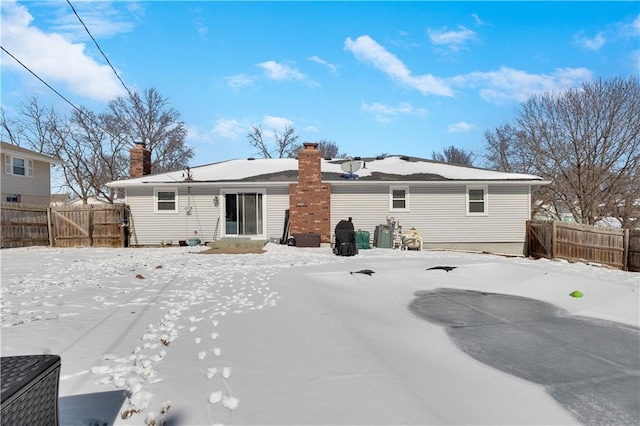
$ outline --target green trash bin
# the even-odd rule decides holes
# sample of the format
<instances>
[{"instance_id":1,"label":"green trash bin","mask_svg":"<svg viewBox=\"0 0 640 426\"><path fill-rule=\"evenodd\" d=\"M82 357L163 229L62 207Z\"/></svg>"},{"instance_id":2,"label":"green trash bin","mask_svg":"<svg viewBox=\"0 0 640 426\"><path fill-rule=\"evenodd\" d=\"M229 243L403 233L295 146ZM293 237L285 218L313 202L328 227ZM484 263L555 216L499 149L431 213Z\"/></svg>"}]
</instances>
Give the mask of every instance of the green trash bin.
<instances>
[{"instance_id":1,"label":"green trash bin","mask_svg":"<svg viewBox=\"0 0 640 426\"><path fill-rule=\"evenodd\" d=\"M370 233L367 231L363 231L359 230L355 232L355 241L357 249L369 249L371 248L370 243Z\"/></svg>"}]
</instances>

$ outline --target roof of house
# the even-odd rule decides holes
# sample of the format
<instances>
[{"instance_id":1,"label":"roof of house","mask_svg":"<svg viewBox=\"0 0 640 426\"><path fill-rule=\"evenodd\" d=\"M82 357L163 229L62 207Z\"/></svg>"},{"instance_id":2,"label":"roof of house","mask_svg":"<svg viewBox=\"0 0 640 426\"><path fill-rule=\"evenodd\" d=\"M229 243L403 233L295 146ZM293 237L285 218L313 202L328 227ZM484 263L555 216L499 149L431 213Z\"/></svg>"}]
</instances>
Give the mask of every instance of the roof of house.
<instances>
[{"instance_id":1,"label":"roof of house","mask_svg":"<svg viewBox=\"0 0 640 426\"><path fill-rule=\"evenodd\" d=\"M46 162L52 164L58 165L62 165L63 161L57 158L44 154L33 151L25 148L0 141L0 151L4 154L19 155L23 155L31 159Z\"/></svg>"},{"instance_id":2,"label":"roof of house","mask_svg":"<svg viewBox=\"0 0 640 426\"><path fill-rule=\"evenodd\" d=\"M528 182L534 184L542 184L546 183L541 177L527 174L507 173L478 168L453 165L414 157L400 156L390 156L373 158L357 158L356 163L361 166L352 176L341 167L349 159L321 159L322 182L334 184L346 182L402 182L453 181L507 181ZM298 178L298 159L250 159L231 160L190 168L190 184L223 183L259 183L263 184L276 183L287 184L296 182ZM152 184L154 185L184 183L187 179L187 171L173 172L142 176L144 177L109 182L108 187L129 187Z\"/></svg>"}]
</instances>

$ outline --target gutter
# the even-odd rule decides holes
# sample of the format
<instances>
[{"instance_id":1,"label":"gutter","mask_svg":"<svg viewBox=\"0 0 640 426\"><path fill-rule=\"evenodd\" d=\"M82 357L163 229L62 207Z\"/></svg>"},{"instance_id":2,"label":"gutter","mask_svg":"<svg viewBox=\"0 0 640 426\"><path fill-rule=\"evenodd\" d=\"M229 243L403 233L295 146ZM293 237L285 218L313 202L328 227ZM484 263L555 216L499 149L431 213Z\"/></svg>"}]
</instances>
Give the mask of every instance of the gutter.
<instances>
[{"instance_id":1,"label":"gutter","mask_svg":"<svg viewBox=\"0 0 640 426\"><path fill-rule=\"evenodd\" d=\"M520 185L524 184L533 185L546 185L551 184L551 181L539 180L442 180L420 181L386 181L378 180L374 181L368 180L341 180L339 181L322 181L322 183L329 184L333 186L349 186L355 183L366 186L386 184L395 185L434 186L438 185L483 184L491 184ZM287 186L298 183L295 181L281 181L277 182L253 181L249 182L245 181L183 181L143 182L131 183L114 181L106 184L107 187L114 188L127 188L146 187L150 186L157 187L174 187L178 185L193 187L207 186L230 187L278 187Z\"/></svg>"}]
</instances>

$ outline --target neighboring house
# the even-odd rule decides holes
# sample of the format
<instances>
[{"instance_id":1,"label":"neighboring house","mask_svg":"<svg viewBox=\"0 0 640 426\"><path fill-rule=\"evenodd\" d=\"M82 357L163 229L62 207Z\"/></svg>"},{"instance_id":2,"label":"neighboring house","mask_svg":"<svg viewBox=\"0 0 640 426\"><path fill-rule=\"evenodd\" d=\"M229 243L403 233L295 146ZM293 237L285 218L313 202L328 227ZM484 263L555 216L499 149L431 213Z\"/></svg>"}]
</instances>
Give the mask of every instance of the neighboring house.
<instances>
[{"instance_id":1,"label":"neighboring house","mask_svg":"<svg viewBox=\"0 0 640 426\"><path fill-rule=\"evenodd\" d=\"M81 199L74 199L69 201L68 205L72 206L93 205L107 205L111 204L108 199L97 197L89 196L86 201L86 202Z\"/></svg>"},{"instance_id":2,"label":"neighboring house","mask_svg":"<svg viewBox=\"0 0 640 426\"><path fill-rule=\"evenodd\" d=\"M108 199L100 197L89 196L86 201L86 202L79 198L72 198L67 194L53 194L51 198L51 206L71 206L94 205L109 205L113 204ZM123 200L115 200L114 203L123 203Z\"/></svg>"},{"instance_id":3,"label":"neighboring house","mask_svg":"<svg viewBox=\"0 0 640 426\"><path fill-rule=\"evenodd\" d=\"M531 215L531 186L549 183L537 176L499 172L447 164L417 158L400 156L356 159L350 163L344 159L322 159L316 143L305 143L299 154L299 159L236 159L169 173L146 175L150 169L150 152L141 144L131 149L131 178L107 183L109 187L124 188L132 219L134 237L140 245L157 245L166 240L182 240L196 235L204 241L235 237L261 239L282 238L286 211L290 212L290 234L313 232L319 234L323 243L331 242L335 225L342 219L352 218L356 229L369 231L372 236L377 225L386 224L389 217L399 221L405 231L415 227L423 235L423 248L486 251L497 253L522 254L524 249L526 224ZM360 167L353 176L345 172L350 164Z\"/></svg>"},{"instance_id":4,"label":"neighboring house","mask_svg":"<svg viewBox=\"0 0 640 426\"><path fill-rule=\"evenodd\" d=\"M50 205L53 206L63 206L67 204L71 201L69 194L63 193L60 193L56 194L52 194L51 196Z\"/></svg>"},{"instance_id":5,"label":"neighboring house","mask_svg":"<svg viewBox=\"0 0 640 426\"><path fill-rule=\"evenodd\" d=\"M2 201L32 204L49 205L51 198L51 165L63 165L62 160L0 141L0 152L2 157L1 192Z\"/></svg>"}]
</instances>

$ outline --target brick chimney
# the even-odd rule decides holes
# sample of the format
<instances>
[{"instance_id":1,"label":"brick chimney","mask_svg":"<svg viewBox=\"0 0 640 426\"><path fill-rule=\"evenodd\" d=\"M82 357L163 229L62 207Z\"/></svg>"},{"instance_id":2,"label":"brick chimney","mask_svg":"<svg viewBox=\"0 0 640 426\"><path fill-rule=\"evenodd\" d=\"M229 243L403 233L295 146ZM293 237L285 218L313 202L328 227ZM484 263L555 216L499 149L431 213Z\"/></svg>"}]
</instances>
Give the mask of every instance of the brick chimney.
<instances>
[{"instance_id":1,"label":"brick chimney","mask_svg":"<svg viewBox=\"0 0 640 426\"><path fill-rule=\"evenodd\" d=\"M137 178L151 173L151 151L147 149L145 143L141 142L136 142L133 148L130 149L130 178Z\"/></svg>"},{"instance_id":2,"label":"brick chimney","mask_svg":"<svg viewBox=\"0 0 640 426\"><path fill-rule=\"evenodd\" d=\"M321 161L322 151L318 149L318 143L304 143L303 148L298 151L298 184L290 184L289 192L290 200L290 234L305 233L315 233L320 235L321 242L330 243L331 234L330 227L330 204L331 188L329 184L323 184L321 180Z\"/></svg>"}]
</instances>

